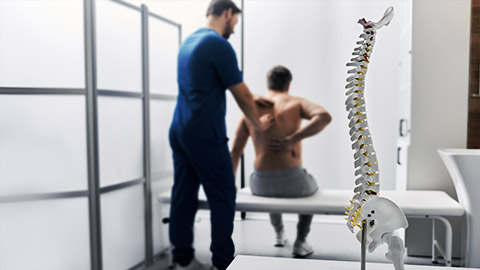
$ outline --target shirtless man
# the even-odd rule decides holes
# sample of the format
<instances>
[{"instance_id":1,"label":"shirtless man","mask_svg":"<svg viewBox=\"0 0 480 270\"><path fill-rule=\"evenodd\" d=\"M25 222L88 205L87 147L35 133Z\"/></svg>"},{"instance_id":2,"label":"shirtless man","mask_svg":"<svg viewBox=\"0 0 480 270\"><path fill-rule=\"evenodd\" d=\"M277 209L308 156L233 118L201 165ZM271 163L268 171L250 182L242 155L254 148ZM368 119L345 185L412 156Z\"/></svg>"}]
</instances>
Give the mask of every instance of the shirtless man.
<instances>
[{"instance_id":1,"label":"shirtless man","mask_svg":"<svg viewBox=\"0 0 480 270\"><path fill-rule=\"evenodd\" d=\"M252 137L256 154L254 166L255 170L252 174L250 180L250 187L254 195L269 197L286 198L296 198L312 196L318 189L316 181L302 166L301 141L322 131L331 122L331 116L323 107L302 98L289 95L289 89L292 76L289 70L282 66L276 66L268 72L267 79L269 91L267 97L275 103L273 108L257 107L260 115L273 114L275 122L267 131L258 131L243 117L237 128L231 155L235 174L241 156L249 136ZM313 252L313 247L306 241L313 215L299 215L299 221L297 227L297 237L294 243L293 254L297 257L305 257ZM276 233L275 246L283 247L286 242L281 213L270 213L270 219ZM301 128L301 123L303 119L309 120L305 126Z\"/></svg>"}]
</instances>

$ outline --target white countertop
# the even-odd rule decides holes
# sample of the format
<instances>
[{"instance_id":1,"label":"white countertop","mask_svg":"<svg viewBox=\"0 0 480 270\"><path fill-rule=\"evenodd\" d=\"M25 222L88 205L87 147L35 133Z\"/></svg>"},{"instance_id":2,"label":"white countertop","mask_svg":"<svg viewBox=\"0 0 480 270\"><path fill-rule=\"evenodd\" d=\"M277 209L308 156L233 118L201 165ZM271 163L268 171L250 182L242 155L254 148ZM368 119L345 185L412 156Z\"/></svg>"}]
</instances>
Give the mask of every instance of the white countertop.
<instances>
[{"instance_id":1,"label":"white countertop","mask_svg":"<svg viewBox=\"0 0 480 270\"><path fill-rule=\"evenodd\" d=\"M301 259L288 258L268 257L252 256L238 255L227 269L228 270L308 270L360 270L360 262L335 261L331 260L323 260ZM378 263L367 263L366 270L393 270L394 268L392 264ZM405 265L405 270L428 270L439 269L439 267L437 266ZM447 268L453 270L480 269L476 268L460 268L452 267L454 268Z\"/></svg>"}]
</instances>

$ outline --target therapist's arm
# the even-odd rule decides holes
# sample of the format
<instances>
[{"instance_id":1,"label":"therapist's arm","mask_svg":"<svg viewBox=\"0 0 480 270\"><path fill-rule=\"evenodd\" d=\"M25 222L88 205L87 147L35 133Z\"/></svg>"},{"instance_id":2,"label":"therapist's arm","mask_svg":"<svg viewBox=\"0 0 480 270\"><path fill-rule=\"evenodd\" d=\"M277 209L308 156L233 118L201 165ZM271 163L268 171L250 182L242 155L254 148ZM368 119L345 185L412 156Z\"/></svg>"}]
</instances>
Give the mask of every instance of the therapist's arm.
<instances>
[{"instance_id":1,"label":"therapist's arm","mask_svg":"<svg viewBox=\"0 0 480 270\"><path fill-rule=\"evenodd\" d=\"M234 175L236 175L237 170L240 159L245 147L249 137L250 136L248 128L246 124L246 119L242 117L240 121L236 130L232 148L230 152L230 153L232 160Z\"/></svg>"},{"instance_id":2,"label":"therapist's arm","mask_svg":"<svg viewBox=\"0 0 480 270\"><path fill-rule=\"evenodd\" d=\"M269 114L264 115L261 119L255 106L255 102L254 98L252 94L245 83L241 82L228 88L232 93L238 105L244 114L246 118L250 121L255 129L260 131L264 131L270 127L274 121L273 115Z\"/></svg>"}]
</instances>

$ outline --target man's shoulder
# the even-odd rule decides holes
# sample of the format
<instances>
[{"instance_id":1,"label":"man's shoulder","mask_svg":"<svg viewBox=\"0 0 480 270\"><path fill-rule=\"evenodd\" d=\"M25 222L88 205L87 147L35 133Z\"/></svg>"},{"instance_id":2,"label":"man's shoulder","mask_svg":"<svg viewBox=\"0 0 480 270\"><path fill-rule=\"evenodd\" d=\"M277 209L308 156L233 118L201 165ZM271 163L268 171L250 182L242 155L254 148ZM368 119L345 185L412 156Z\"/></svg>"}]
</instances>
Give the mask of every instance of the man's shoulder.
<instances>
[{"instance_id":1,"label":"man's shoulder","mask_svg":"<svg viewBox=\"0 0 480 270\"><path fill-rule=\"evenodd\" d=\"M289 100L293 102L297 102L302 104L305 103L314 103L314 102L306 98L298 96L295 96L289 95L290 99Z\"/></svg>"},{"instance_id":2,"label":"man's shoulder","mask_svg":"<svg viewBox=\"0 0 480 270\"><path fill-rule=\"evenodd\" d=\"M227 47L231 45L222 37L212 30L205 30L200 29L187 38L182 45L181 51L193 52L196 55L202 57L206 57L209 55L217 53L217 52L226 51Z\"/></svg>"},{"instance_id":3,"label":"man's shoulder","mask_svg":"<svg viewBox=\"0 0 480 270\"><path fill-rule=\"evenodd\" d=\"M205 44L211 45L224 46L230 46L230 44L226 39L221 36L216 32L213 30L205 30L204 32L200 33L201 37L201 42Z\"/></svg>"},{"instance_id":4,"label":"man's shoulder","mask_svg":"<svg viewBox=\"0 0 480 270\"><path fill-rule=\"evenodd\" d=\"M228 41L227 41L214 30L207 28L200 28L189 36L186 39L184 43L187 43L201 45L206 44L204 45L221 44L228 44Z\"/></svg>"},{"instance_id":5,"label":"man's shoulder","mask_svg":"<svg viewBox=\"0 0 480 270\"><path fill-rule=\"evenodd\" d=\"M306 99L301 97L292 95L290 94L285 94L278 98L282 101L290 103L299 103Z\"/></svg>"}]
</instances>

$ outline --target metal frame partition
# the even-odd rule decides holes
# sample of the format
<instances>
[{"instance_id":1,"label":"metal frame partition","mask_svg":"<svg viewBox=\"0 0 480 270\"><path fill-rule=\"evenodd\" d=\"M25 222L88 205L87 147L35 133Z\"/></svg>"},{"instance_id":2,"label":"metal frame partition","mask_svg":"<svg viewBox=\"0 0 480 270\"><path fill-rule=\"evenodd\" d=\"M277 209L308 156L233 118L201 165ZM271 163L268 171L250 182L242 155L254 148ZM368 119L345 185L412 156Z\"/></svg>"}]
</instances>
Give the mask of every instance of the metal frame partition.
<instances>
[{"instance_id":1,"label":"metal frame partition","mask_svg":"<svg viewBox=\"0 0 480 270\"><path fill-rule=\"evenodd\" d=\"M112 186L100 189L100 193L126 188L134 185L143 184L144 188L144 205L145 227L145 261L140 262L129 269L136 269L144 266L148 267L154 263L153 240L152 209L152 186L150 151L150 99L171 101L176 100L176 96L172 95L158 94L151 94L149 82L149 31L148 25L149 18L153 18L174 26L178 27L179 35L179 46L181 43L181 25L157 14L150 12L147 6L143 4L139 7L120 0L111 0L111 1L140 12L141 13L142 71L142 93L136 93L101 89L96 89L96 85L93 85L92 92L96 92L97 95L130 98L142 98L143 153L144 162L143 165L143 178ZM91 246L92 258L92 269L102 269L102 252L93 246L101 247L101 238L92 238ZM91 19L91 30L86 29L86 36L91 36L87 39L95 40L95 19L94 0L84 0L86 4L90 2L91 8L84 10L91 15L85 15L85 20ZM97 231L101 237L101 228L93 228L101 225L100 216L100 202L91 198L92 204L95 204L96 210L91 211L91 219L98 221L93 221L94 225L92 226L91 231ZM95 66L95 47L91 56ZM96 76L96 70L92 67L92 77ZM95 180L97 187L99 182L98 176ZM96 157L98 163L98 151ZM94 257L99 258L94 261ZM94 256L93 252L97 252ZM97 106L94 103L93 107ZM98 134L96 138L98 141ZM96 104L96 94L95 99Z\"/></svg>"},{"instance_id":2,"label":"metal frame partition","mask_svg":"<svg viewBox=\"0 0 480 270\"><path fill-rule=\"evenodd\" d=\"M0 196L0 203L9 203L81 197L88 197L88 203L90 240L90 264L92 270L99 270L103 269L101 216L100 195L114 191L142 184L144 189L145 242L145 259L128 269L142 269L154 265L155 259L153 248L152 201L150 146L150 100L175 101L177 95L159 94L151 94L149 87L149 43L148 23L149 17L174 26L178 28L180 46L182 37L180 24L149 11L147 6L142 4L141 8L120 0L109 0L116 3L135 10L141 12L142 84L142 92L140 93L101 89L97 89L95 6L95 0L83 0L84 45L85 57L85 88L37 88L15 87L0 87L0 95L85 95L86 116L88 185L88 190L7 196ZM127 98L142 99L143 156L144 160L143 167L143 177L104 187L100 187L99 142L98 129L98 96L105 96Z\"/></svg>"}]
</instances>

